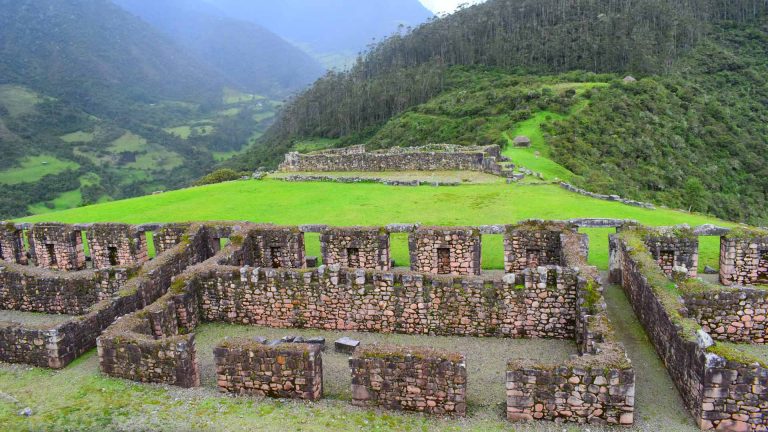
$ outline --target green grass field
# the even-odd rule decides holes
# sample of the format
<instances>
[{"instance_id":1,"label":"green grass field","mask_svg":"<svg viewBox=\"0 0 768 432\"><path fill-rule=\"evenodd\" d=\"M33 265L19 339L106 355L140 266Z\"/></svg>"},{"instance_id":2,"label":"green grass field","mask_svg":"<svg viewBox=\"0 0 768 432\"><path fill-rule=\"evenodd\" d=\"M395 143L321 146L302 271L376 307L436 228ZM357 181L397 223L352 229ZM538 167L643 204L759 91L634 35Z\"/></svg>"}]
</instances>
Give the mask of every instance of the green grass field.
<instances>
[{"instance_id":1,"label":"green grass field","mask_svg":"<svg viewBox=\"0 0 768 432\"><path fill-rule=\"evenodd\" d=\"M116 154L127 152L141 152L146 150L148 146L147 141L143 138L130 132L126 132L124 135L112 142L108 148L109 152Z\"/></svg>"},{"instance_id":2,"label":"green grass field","mask_svg":"<svg viewBox=\"0 0 768 432\"><path fill-rule=\"evenodd\" d=\"M320 223L340 226L367 225L383 225L393 223L420 223L426 225L470 225L505 224L527 219L562 219L594 217L633 219L649 225L701 224L708 223L730 225L711 217L663 209L650 210L590 198L568 192L554 185L517 185L495 184L465 185L454 187L396 187L373 184L299 183L266 180L262 181L238 181L181 190L158 195L113 202L29 217L23 221L56 221L68 223L103 222L145 223L156 222L235 220L295 225ZM602 268L606 268L608 259L607 236L613 230L587 230L592 242L590 261ZM484 268L501 268L502 242L500 236L487 236L484 240ZM716 266L719 243L717 238L702 238L700 264ZM393 255L398 263L407 262L405 241L393 241Z\"/></svg>"},{"instance_id":3,"label":"green grass field","mask_svg":"<svg viewBox=\"0 0 768 432\"><path fill-rule=\"evenodd\" d=\"M0 85L0 105L7 109L9 114L13 117L15 117L33 112L36 105L44 100L40 95L22 86L10 85Z\"/></svg>"},{"instance_id":4,"label":"green grass field","mask_svg":"<svg viewBox=\"0 0 768 432\"><path fill-rule=\"evenodd\" d=\"M184 125L165 129L164 130L169 133L178 136L178 137L186 140L191 136L194 130L198 135L203 136L210 134L215 130L214 126L208 125Z\"/></svg>"},{"instance_id":5,"label":"green grass field","mask_svg":"<svg viewBox=\"0 0 768 432\"><path fill-rule=\"evenodd\" d=\"M60 137L62 140L68 143L89 143L93 141L96 135L92 132L78 131L73 133L72 133L61 136Z\"/></svg>"},{"instance_id":6,"label":"green grass field","mask_svg":"<svg viewBox=\"0 0 768 432\"><path fill-rule=\"evenodd\" d=\"M10 185L15 184L36 182L47 175L57 174L69 169L78 169L80 165L72 161L58 159L54 156L50 155L39 155L37 156L30 156L21 160L21 166L5 170L0 172L0 183Z\"/></svg>"}]
</instances>

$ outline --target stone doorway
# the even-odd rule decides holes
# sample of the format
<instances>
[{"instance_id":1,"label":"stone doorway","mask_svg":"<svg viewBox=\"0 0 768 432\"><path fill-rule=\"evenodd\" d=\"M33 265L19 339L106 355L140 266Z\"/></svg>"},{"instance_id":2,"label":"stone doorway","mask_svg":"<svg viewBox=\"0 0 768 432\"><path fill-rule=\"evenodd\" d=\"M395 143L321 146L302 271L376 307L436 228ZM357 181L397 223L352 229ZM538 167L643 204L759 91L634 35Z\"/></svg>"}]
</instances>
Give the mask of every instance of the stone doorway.
<instances>
[{"instance_id":1,"label":"stone doorway","mask_svg":"<svg viewBox=\"0 0 768 432\"><path fill-rule=\"evenodd\" d=\"M108 248L108 257L110 266L115 266L119 265L118 252L118 251L117 247L111 246L109 247Z\"/></svg>"},{"instance_id":2,"label":"stone doorway","mask_svg":"<svg viewBox=\"0 0 768 432\"><path fill-rule=\"evenodd\" d=\"M758 256L757 281L759 283L768 283L768 250L760 250Z\"/></svg>"},{"instance_id":3,"label":"stone doorway","mask_svg":"<svg viewBox=\"0 0 768 432\"><path fill-rule=\"evenodd\" d=\"M281 268L281 248L279 247L271 247L270 250L270 255L272 268Z\"/></svg>"},{"instance_id":4,"label":"stone doorway","mask_svg":"<svg viewBox=\"0 0 768 432\"><path fill-rule=\"evenodd\" d=\"M360 252L358 248L347 248L347 266L350 268L360 268Z\"/></svg>"},{"instance_id":5,"label":"stone doorway","mask_svg":"<svg viewBox=\"0 0 768 432\"><path fill-rule=\"evenodd\" d=\"M451 274L452 271L451 266L451 253L450 248L437 248L437 274Z\"/></svg>"},{"instance_id":6,"label":"stone doorway","mask_svg":"<svg viewBox=\"0 0 768 432\"><path fill-rule=\"evenodd\" d=\"M58 264L57 261L56 253L54 244L46 244L46 249L49 266L53 267L57 267Z\"/></svg>"}]
</instances>

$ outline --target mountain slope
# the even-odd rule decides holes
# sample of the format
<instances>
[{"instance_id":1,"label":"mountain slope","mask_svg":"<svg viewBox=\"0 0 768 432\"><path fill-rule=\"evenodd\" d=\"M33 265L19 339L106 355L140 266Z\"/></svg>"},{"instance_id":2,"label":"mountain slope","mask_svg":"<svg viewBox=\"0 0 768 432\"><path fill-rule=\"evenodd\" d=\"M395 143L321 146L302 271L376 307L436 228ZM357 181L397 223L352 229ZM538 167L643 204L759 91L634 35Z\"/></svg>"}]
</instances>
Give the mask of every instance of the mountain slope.
<instances>
[{"instance_id":1,"label":"mountain slope","mask_svg":"<svg viewBox=\"0 0 768 432\"><path fill-rule=\"evenodd\" d=\"M406 36L393 37L375 48L350 72L330 74L287 105L278 121L248 155L229 165L242 167L276 163L283 153L308 140L331 139L338 146L360 143L373 147L438 142L476 143L489 142L506 143L511 136L534 127L547 168L591 191L611 193L759 224L768 223L768 185L765 181L768 105L766 83L767 45L766 1L721 2L714 0L643 0L637 1L493 0L423 26ZM637 84L625 84L620 81L628 71L642 78ZM521 156L522 165L539 163L542 159L532 153ZM575 84L602 84L592 89L574 88Z\"/></svg>"},{"instance_id":2,"label":"mountain slope","mask_svg":"<svg viewBox=\"0 0 768 432\"><path fill-rule=\"evenodd\" d=\"M353 57L375 39L379 40L397 31L399 26L416 26L430 19L434 15L417 0L398 0L376 1L346 0L207 0L232 17L258 23L287 39L306 47L311 52L321 54L335 53Z\"/></svg>"},{"instance_id":3,"label":"mountain slope","mask_svg":"<svg viewBox=\"0 0 768 432\"><path fill-rule=\"evenodd\" d=\"M155 101L162 99L203 100L226 83L222 77L203 64L184 52L168 38L144 22L105 0L0 0L0 41L0 83L22 84L57 98L65 99L90 112L120 112L124 103Z\"/></svg>"},{"instance_id":4,"label":"mountain slope","mask_svg":"<svg viewBox=\"0 0 768 432\"><path fill-rule=\"evenodd\" d=\"M210 65L243 90L271 96L280 97L305 87L323 74L324 70L318 62L305 53L264 28L253 23L224 17L220 10L202 1L178 0L158 1L144 0L114 0L116 4L147 21L163 31L196 57Z\"/></svg>"}]
</instances>

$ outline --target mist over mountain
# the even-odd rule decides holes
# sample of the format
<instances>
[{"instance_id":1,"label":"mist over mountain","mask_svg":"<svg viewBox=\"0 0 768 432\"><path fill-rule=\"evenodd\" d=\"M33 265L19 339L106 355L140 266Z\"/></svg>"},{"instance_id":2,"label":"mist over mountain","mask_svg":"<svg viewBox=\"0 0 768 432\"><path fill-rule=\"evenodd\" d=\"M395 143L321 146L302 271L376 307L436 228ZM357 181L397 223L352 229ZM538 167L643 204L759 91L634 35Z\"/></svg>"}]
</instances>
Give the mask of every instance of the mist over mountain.
<instances>
[{"instance_id":1,"label":"mist over mountain","mask_svg":"<svg viewBox=\"0 0 768 432\"><path fill-rule=\"evenodd\" d=\"M377 1L343 0L206 0L229 16L257 23L316 54L343 53L354 56L374 40L379 40L396 32L400 26L414 27L432 18L434 14L427 9L417 0L397 0Z\"/></svg>"},{"instance_id":2,"label":"mist over mountain","mask_svg":"<svg viewBox=\"0 0 768 432\"><path fill-rule=\"evenodd\" d=\"M204 61L242 90L279 97L305 87L323 74L324 68L314 59L299 49L263 27L251 22L226 17L224 12L206 2L195 0L168 0L164 1L142 0L113 0L119 6L140 17L164 32L185 49Z\"/></svg>"}]
</instances>

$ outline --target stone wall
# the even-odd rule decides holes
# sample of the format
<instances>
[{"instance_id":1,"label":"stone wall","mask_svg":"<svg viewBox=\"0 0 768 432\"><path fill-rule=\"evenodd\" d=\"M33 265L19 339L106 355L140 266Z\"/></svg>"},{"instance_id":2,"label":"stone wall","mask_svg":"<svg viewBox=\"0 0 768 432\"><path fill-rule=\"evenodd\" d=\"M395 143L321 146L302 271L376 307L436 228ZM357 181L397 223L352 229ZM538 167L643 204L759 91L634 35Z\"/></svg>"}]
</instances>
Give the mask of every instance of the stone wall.
<instances>
[{"instance_id":1,"label":"stone wall","mask_svg":"<svg viewBox=\"0 0 768 432\"><path fill-rule=\"evenodd\" d=\"M81 231L69 225L49 223L33 225L30 234L30 249L39 267L57 270L71 271L84 269L86 264L82 240Z\"/></svg>"},{"instance_id":2,"label":"stone wall","mask_svg":"<svg viewBox=\"0 0 768 432\"><path fill-rule=\"evenodd\" d=\"M225 341L217 345L214 351L218 387L221 392L253 396L313 400L319 400L323 394L323 375L321 346L306 344L282 344L275 346L269 346L257 341L238 339Z\"/></svg>"},{"instance_id":3,"label":"stone wall","mask_svg":"<svg viewBox=\"0 0 768 432\"><path fill-rule=\"evenodd\" d=\"M507 417L509 421L551 420L574 423L631 425L634 421L635 375L631 368L611 366L598 362L594 365L581 365L576 362L552 367L532 364L530 361L521 360L508 363L507 382Z\"/></svg>"},{"instance_id":4,"label":"stone wall","mask_svg":"<svg viewBox=\"0 0 768 432\"><path fill-rule=\"evenodd\" d=\"M686 308L689 316L693 318L716 340L735 342L764 344L768 342L768 290L758 289L740 288L742 289L719 289L686 293L684 297Z\"/></svg>"},{"instance_id":5,"label":"stone wall","mask_svg":"<svg viewBox=\"0 0 768 432\"><path fill-rule=\"evenodd\" d=\"M446 145L433 145L421 147L399 147L383 150L368 152L361 146L355 147L355 151L348 151L344 149L335 149L306 154L288 153L279 168L282 172L336 172L357 171L370 172L393 171L446 171L461 170L486 172L497 175L511 175L515 166L499 164L504 161L499 146L474 147Z\"/></svg>"},{"instance_id":6,"label":"stone wall","mask_svg":"<svg viewBox=\"0 0 768 432\"><path fill-rule=\"evenodd\" d=\"M481 236L479 230L475 228L454 228L422 227L409 234L409 248L411 267L412 271L435 274L466 275L479 275L481 271Z\"/></svg>"},{"instance_id":7,"label":"stone wall","mask_svg":"<svg viewBox=\"0 0 768 432\"><path fill-rule=\"evenodd\" d=\"M55 314L80 315L85 314L91 306L101 301L112 297L127 284L129 277L136 272L135 268L128 269L118 268L109 270L87 271L72 273L51 272L36 268L10 264L0 265L0 309Z\"/></svg>"},{"instance_id":8,"label":"stone wall","mask_svg":"<svg viewBox=\"0 0 768 432\"><path fill-rule=\"evenodd\" d=\"M264 225L249 229L244 239L242 250L243 265L268 268L303 268L306 264L305 257L304 234L295 227L284 227Z\"/></svg>"},{"instance_id":9,"label":"stone wall","mask_svg":"<svg viewBox=\"0 0 768 432\"><path fill-rule=\"evenodd\" d=\"M21 264L27 264L27 258L25 254L22 237L24 232L12 223L0 222L0 262L5 262Z\"/></svg>"},{"instance_id":10,"label":"stone wall","mask_svg":"<svg viewBox=\"0 0 768 432\"><path fill-rule=\"evenodd\" d=\"M556 267L528 269L519 277L493 278L468 278L432 276L411 273L352 270L323 266L315 270L301 271L285 269L222 268L200 272L195 279L200 288L202 318L206 321L258 325L282 328L310 328L367 332L528 338L532 337L569 339L574 337L577 309L577 275L573 270Z\"/></svg>"},{"instance_id":11,"label":"stone wall","mask_svg":"<svg viewBox=\"0 0 768 432\"><path fill-rule=\"evenodd\" d=\"M648 249L653 257L662 269L668 275L672 275L675 267L685 267L688 271L688 277L695 278L698 274L698 256L699 242L697 237L687 230L681 230L681 233L666 233L662 232L652 233L645 235L644 240Z\"/></svg>"},{"instance_id":12,"label":"stone wall","mask_svg":"<svg viewBox=\"0 0 768 432\"><path fill-rule=\"evenodd\" d=\"M612 252L612 267L618 271L611 272L614 281L622 284L639 319L667 368L683 399L686 406L702 430L745 431L765 431L768 427L768 417L762 415L768 403L768 369L754 364L747 364L715 354L724 350L716 346L710 347L707 341L693 333L692 327L696 327L695 321L683 317L670 306L679 300L667 293L665 286L655 286L654 283L665 285L672 281L663 277L658 267L654 268L649 252L630 248L624 240L617 236L612 236L610 241Z\"/></svg>"},{"instance_id":13,"label":"stone wall","mask_svg":"<svg viewBox=\"0 0 768 432\"><path fill-rule=\"evenodd\" d=\"M326 230L320 237L321 249L323 264L330 265L338 265L342 267L378 270L387 270L391 269L390 246L390 235L384 228L360 228L334 228Z\"/></svg>"},{"instance_id":14,"label":"stone wall","mask_svg":"<svg viewBox=\"0 0 768 432\"><path fill-rule=\"evenodd\" d=\"M147 244L144 232L139 231L135 226L122 224L96 224L89 227L87 231L87 236L90 254L94 268L100 269L112 267L122 267L139 265L148 260Z\"/></svg>"},{"instance_id":15,"label":"stone wall","mask_svg":"<svg viewBox=\"0 0 768 432\"><path fill-rule=\"evenodd\" d=\"M768 284L768 236L757 236L746 238L740 237L722 236L721 241L720 264L720 281L725 286L736 285Z\"/></svg>"},{"instance_id":16,"label":"stone wall","mask_svg":"<svg viewBox=\"0 0 768 432\"><path fill-rule=\"evenodd\" d=\"M565 227L542 227L522 225L507 226L504 241L504 268L507 273L518 273L524 269L550 265L562 265L562 251L561 236L566 229Z\"/></svg>"},{"instance_id":17,"label":"stone wall","mask_svg":"<svg viewBox=\"0 0 768 432\"><path fill-rule=\"evenodd\" d=\"M212 252L208 249L204 230L198 229L189 233L189 242L178 246L145 265L140 276L130 279L123 289L115 295L94 304L83 314L58 325L41 328L27 328L15 323L0 323L0 340L4 338L5 342L0 342L0 360L58 369L66 366L79 356L96 346L96 338L118 318L142 308L158 299L168 288L171 278L192 263L198 262L210 256ZM55 277L63 278L78 277L79 273L56 273ZM43 269L25 268L24 271L51 272ZM110 274L110 271L99 271L94 274ZM52 274L46 278L54 278Z\"/></svg>"},{"instance_id":18,"label":"stone wall","mask_svg":"<svg viewBox=\"0 0 768 432\"><path fill-rule=\"evenodd\" d=\"M373 345L357 349L349 362L352 373L352 405L367 407L376 406L393 410L414 411L440 415L466 416L466 406L467 373L464 355L460 354L427 349L392 346L377 346Z\"/></svg>"},{"instance_id":19,"label":"stone wall","mask_svg":"<svg viewBox=\"0 0 768 432\"><path fill-rule=\"evenodd\" d=\"M156 253L157 256L168 250L172 249L183 240L184 237L190 228L190 224L182 224L178 223L176 224L168 224L164 225L159 229L153 233L153 241Z\"/></svg>"}]
</instances>

